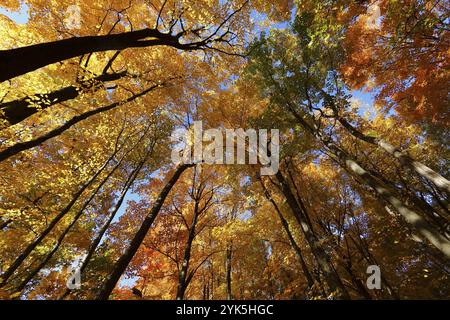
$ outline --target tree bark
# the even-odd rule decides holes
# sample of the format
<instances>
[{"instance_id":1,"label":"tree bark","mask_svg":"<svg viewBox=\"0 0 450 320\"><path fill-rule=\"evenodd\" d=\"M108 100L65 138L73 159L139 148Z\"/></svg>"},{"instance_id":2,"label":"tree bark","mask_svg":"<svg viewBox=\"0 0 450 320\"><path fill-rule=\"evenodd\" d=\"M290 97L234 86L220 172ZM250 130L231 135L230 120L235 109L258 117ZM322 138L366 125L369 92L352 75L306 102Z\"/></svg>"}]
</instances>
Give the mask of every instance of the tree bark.
<instances>
[{"instance_id":1,"label":"tree bark","mask_svg":"<svg viewBox=\"0 0 450 320\"><path fill-rule=\"evenodd\" d=\"M376 193L379 196L393 207L403 218L412 229L416 230L421 236L432 244L448 258L450 258L450 241L443 236L431 225L422 217L414 211L403 204L402 201L397 198L391 190L384 186L377 180L373 177L355 161L349 158L345 159L341 159L346 167L348 169L352 172L354 176L359 178L373 189Z\"/></svg>"},{"instance_id":2,"label":"tree bark","mask_svg":"<svg viewBox=\"0 0 450 320\"><path fill-rule=\"evenodd\" d=\"M114 50L121 50L134 47L169 46L181 50L189 51L203 48L210 42L206 41L200 41L192 43L180 44L180 39L183 33L175 35L163 33L156 29L145 29L115 34L92 36L76 37L23 47L0 51L0 82L22 75L48 65L86 54Z\"/></svg>"},{"instance_id":3,"label":"tree bark","mask_svg":"<svg viewBox=\"0 0 450 320\"><path fill-rule=\"evenodd\" d=\"M356 290L364 299L368 300L372 300L372 296L369 293L361 280L355 274L352 269L351 265L348 265L344 264L344 268L350 277L351 281L356 288Z\"/></svg>"},{"instance_id":4,"label":"tree bark","mask_svg":"<svg viewBox=\"0 0 450 320\"><path fill-rule=\"evenodd\" d=\"M340 165L347 170L354 177L360 180L373 189L378 197L391 205L403 218L410 227L418 232L422 238L434 245L447 259L450 258L450 241L443 236L431 225L422 217L414 211L406 206L397 198L395 194L375 178L363 168L344 151L340 148L318 128L316 124L311 125L302 117L288 103L288 108L301 125L324 145L337 159Z\"/></svg>"},{"instance_id":5,"label":"tree bark","mask_svg":"<svg viewBox=\"0 0 450 320\"><path fill-rule=\"evenodd\" d=\"M389 154L398 159L403 166L407 166L414 171L420 176L431 182L440 190L450 196L450 182L441 175L422 163L413 159L408 155L403 152L386 141L378 138L366 135L358 130L344 118L338 115L338 112L335 106L332 108L335 115L334 116L350 134L359 139L368 143L379 147Z\"/></svg>"},{"instance_id":6,"label":"tree bark","mask_svg":"<svg viewBox=\"0 0 450 320\"><path fill-rule=\"evenodd\" d=\"M97 300L107 300L109 296L119 280L121 276L136 253L140 245L144 239L154 220L158 214L167 196L183 172L188 168L194 166L190 164L182 164L177 167L173 176L172 177L161 191L152 208L144 220L141 226L130 243L130 244L123 254L114 265L111 273L101 287L95 298Z\"/></svg>"},{"instance_id":7,"label":"tree bark","mask_svg":"<svg viewBox=\"0 0 450 320\"><path fill-rule=\"evenodd\" d=\"M283 193L289 206L298 222L315 258L329 288L334 297L338 299L350 299L348 293L335 269L332 265L329 257L325 250L321 247L317 238L312 232L302 213L302 210L296 200L287 182L280 171L275 175L280 184Z\"/></svg>"},{"instance_id":8,"label":"tree bark","mask_svg":"<svg viewBox=\"0 0 450 320\"><path fill-rule=\"evenodd\" d=\"M282 214L278 206L275 201L271 196L269 192L265 186L263 181L260 180L261 185L262 185L265 196L271 203L277 213L278 216L285 232L288 237L290 243L296 254L301 266L304 275L307 281L309 289L314 286L314 280L311 274L303 257L303 254L300 248L296 242L293 236L288 223Z\"/></svg>"},{"instance_id":9,"label":"tree bark","mask_svg":"<svg viewBox=\"0 0 450 320\"><path fill-rule=\"evenodd\" d=\"M137 176L145 163L146 159L144 159L133 172L125 184L118 201L114 206L108 218L89 247L87 254L82 263L79 269L80 274L83 274L84 270L85 270L102 239L121 206L124 200L126 195L133 184ZM112 175L120 166L125 155L118 164L112 169L108 175L97 188L96 192L107 182ZM64 299L72 290L67 288L63 295L62 295L60 299Z\"/></svg>"},{"instance_id":10,"label":"tree bark","mask_svg":"<svg viewBox=\"0 0 450 320\"><path fill-rule=\"evenodd\" d=\"M199 215L199 199L195 199L194 210L194 214L192 222L189 231L188 237L184 251L182 266L179 272L179 278L178 282L176 300L183 300L184 298L185 292L189 283L187 281L191 254L192 244L196 235L196 226L198 221Z\"/></svg>"},{"instance_id":11,"label":"tree bark","mask_svg":"<svg viewBox=\"0 0 450 320\"><path fill-rule=\"evenodd\" d=\"M231 278L232 272L232 261L233 247L231 242L227 244L226 253L226 274L227 294L227 300L231 300L233 299L232 294L232 276Z\"/></svg>"},{"instance_id":12,"label":"tree bark","mask_svg":"<svg viewBox=\"0 0 450 320\"><path fill-rule=\"evenodd\" d=\"M57 251L61 245L64 239L79 219L87 207L96 195L100 189L118 167L117 165L100 184L85 203L75 216L70 224L66 228L64 232L59 237L55 246L52 250L46 257L26 278L20 285L18 288L18 291L22 291L25 287L48 262L53 256ZM130 176L127 180L118 200L108 221L108 226L121 206L128 191L130 189L139 173L149 156L150 151L145 158L138 165L133 171ZM80 267L80 275L83 270ZM86 257L85 262L89 258L91 257ZM83 263L84 267L88 264ZM98 244L97 242L94 251Z\"/></svg>"},{"instance_id":13,"label":"tree bark","mask_svg":"<svg viewBox=\"0 0 450 320\"><path fill-rule=\"evenodd\" d=\"M84 81L77 85L72 85L52 92L47 94L38 94L31 96L24 97L24 98L0 104L0 109L3 113L2 117L9 122L10 126L16 124L37 113L54 105L76 98L84 91L93 89L97 90L103 82L118 80L126 76L128 72L124 72L108 74L103 74L92 79Z\"/></svg>"}]
</instances>

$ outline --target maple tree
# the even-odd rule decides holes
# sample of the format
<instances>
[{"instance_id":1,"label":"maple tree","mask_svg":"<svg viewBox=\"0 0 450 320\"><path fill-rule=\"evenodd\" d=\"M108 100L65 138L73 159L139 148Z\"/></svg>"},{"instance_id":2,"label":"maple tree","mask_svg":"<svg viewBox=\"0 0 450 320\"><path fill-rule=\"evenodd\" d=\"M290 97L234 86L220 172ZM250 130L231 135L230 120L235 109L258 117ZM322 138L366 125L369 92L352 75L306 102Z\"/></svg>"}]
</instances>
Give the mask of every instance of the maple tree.
<instances>
[{"instance_id":1,"label":"maple tree","mask_svg":"<svg viewBox=\"0 0 450 320\"><path fill-rule=\"evenodd\" d=\"M67 9L74 1L10 0L0 3L0 299L382 299L447 298L450 294L450 227L448 165L448 5L447 1L387 0L370 1L250 0L116 0L76 1L82 23L73 27L66 21ZM273 175L260 175L261 164L172 163L172 131L182 128L191 130L195 121L202 121L205 128L280 129L279 170ZM367 286L367 267L375 265L381 269L381 289L373 290ZM82 276L77 289L66 286L74 266ZM22 23L8 17L7 13L27 9L28 20Z\"/></svg>"}]
</instances>

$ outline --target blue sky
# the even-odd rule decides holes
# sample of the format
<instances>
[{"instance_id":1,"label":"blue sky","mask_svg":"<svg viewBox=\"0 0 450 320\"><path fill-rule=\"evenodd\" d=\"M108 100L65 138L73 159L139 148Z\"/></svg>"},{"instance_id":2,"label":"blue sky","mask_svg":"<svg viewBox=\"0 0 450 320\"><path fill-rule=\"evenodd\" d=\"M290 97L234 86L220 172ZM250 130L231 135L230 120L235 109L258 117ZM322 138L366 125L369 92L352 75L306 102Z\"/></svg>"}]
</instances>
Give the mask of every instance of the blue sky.
<instances>
[{"instance_id":1,"label":"blue sky","mask_svg":"<svg viewBox=\"0 0 450 320\"><path fill-rule=\"evenodd\" d=\"M0 7L0 14L2 14L8 17L14 21L19 24L23 24L27 23L29 17L27 5L22 5L22 6L19 11L16 12L12 12Z\"/></svg>"}]
</instances>

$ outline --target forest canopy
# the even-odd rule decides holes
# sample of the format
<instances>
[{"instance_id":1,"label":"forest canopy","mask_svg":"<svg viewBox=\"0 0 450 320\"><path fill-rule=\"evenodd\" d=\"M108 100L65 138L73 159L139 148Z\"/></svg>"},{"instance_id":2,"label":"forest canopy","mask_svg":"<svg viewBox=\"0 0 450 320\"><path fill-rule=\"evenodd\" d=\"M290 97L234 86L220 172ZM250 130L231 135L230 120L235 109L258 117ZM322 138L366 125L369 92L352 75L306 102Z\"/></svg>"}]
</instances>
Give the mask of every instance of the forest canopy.
<instances>
[{"instance_id":1,"label":"forest canopy","mask_svg":"<svg viewBox=\"0 0 450 320\"><path fill-rule=\"evenodd\" d=\"M448 0L273 0L2 0L0 7L0 299L120 300L221 299L448 299L450 295L449 127L450 6ZM182 129L190 135L198 122L210 133L241 129L247 133L264 132L266 140L253 151L257 162L233 163L198 161L174 163L171 156L176 145L172 132ZM369 266L379 268L379 284L375 289L367 284ZM279 162L273 174L261 173L266 157ZM251 159L251 139L243 144ZM230 152L220 137L224 157Z\"/></svg>"}]
</instances>

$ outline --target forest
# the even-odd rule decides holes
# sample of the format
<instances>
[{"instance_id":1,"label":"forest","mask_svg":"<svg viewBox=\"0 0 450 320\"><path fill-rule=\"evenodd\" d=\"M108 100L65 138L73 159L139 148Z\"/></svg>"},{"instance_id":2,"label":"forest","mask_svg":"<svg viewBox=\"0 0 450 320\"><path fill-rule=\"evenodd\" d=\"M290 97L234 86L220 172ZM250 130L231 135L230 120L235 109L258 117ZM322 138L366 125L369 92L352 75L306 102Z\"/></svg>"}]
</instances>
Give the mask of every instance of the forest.
<instances>
[{"instance_id":1,"label":"forest","mask_svg":"<svg viewBox=\"0 0 450 320\"><path fill-rule=\"evenodd\" d=\"M450 1L444 0L0 0L0 300L373 300L450 299L450 177L449 168L450 80ZM185 152L178 162L173 160L179 146L194 146L194 151ZM196 140L195 125L201 122L205 139ZM174 140L174 131L186 132L187 141ZM253 149L251 133L259 133L259 144ZM221 136L239 129L248 136ZM238 162L222 161L230 155L242 156ZM215 162L202 159L207 153L217 158ZM194 156L199 143L204 150ZM241 149L230 142L242 141ZM270 160L273 170L265 170Z\"/></svg>"}]
</instances>

